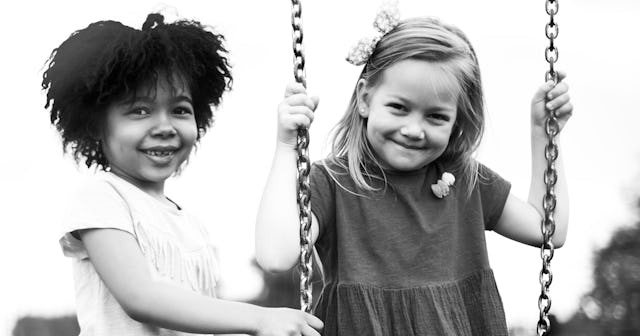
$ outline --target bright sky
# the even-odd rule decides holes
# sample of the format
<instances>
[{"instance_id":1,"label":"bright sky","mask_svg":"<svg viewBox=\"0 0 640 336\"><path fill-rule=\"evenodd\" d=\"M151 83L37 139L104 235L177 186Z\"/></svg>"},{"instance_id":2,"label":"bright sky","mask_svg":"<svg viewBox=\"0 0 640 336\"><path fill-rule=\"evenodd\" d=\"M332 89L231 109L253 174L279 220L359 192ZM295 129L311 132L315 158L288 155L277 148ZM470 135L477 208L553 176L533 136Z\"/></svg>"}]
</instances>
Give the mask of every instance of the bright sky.
<instances>
[{"instance_id":1,"label":"bright sky","mask_svg":"<svg viewBox=\"0 0 640 336\"><path fill-rule=\"evenodd\" d=\"M234 71L234 90L225 97L215 125L204 139L183 176L169 183L168 194L202 218L209 226L220 247L223 270L222 296L235 299L250 298L260 290L261 283L249 263L253 253L253 229L255 214L275 143L276 108L287 82L292 80L290 6L288 1L136 1L14 1L4 7L5 16L0 23L2 50L0 54L0 89L5 119L0 125L0 140L6 151L0 167L0 221L4 230L0 253L0 265L4 273L0 280L0 334L9 334L16 317L28 314L51 316L74 312L73 285L69 263L62 255L57 242L60 232L56 219L63 210L66 193L84 172L78 170L69 157L63 157L56 133L50 128L40 86L43 64L52 50L73 32L97 20L113 19L139 28L149 12L169 7L168 13L210 24L226 36ZM556 253L551 265L555 276L551 288L552 312L566 320L578 309L580 297L590 289L593 250L605 244L615 228L634 222L633 206L640 190L640 144L637 133L640 117L637 104L640 51L635 41L640 30L640 3L633 1L562 0L557 18L560 32L557 42L560 56L558 66L567 71L575 112L562 135L562 152L568 173L571 201L570 234L566 245ZM544 1L491 1L433 1L401 0L401 10L404 15L435 15L464 29L478 52L482 70L488 111L487 133L478 158L512 182L514 192L525 200L529 183L529 101L535 89L542 83L546 68L544 27L548 19L544 10ZM320 159L326 152L323 146L326 134L342 115L360 70L344 61L348 48L370 30L378 2L363 0L302 1L309 91L322 99L311 133L311 159ZM537 316L539 251L489 233L490 257L505 306L509 325L535 327Z\"/></svg>"}]
</instances>

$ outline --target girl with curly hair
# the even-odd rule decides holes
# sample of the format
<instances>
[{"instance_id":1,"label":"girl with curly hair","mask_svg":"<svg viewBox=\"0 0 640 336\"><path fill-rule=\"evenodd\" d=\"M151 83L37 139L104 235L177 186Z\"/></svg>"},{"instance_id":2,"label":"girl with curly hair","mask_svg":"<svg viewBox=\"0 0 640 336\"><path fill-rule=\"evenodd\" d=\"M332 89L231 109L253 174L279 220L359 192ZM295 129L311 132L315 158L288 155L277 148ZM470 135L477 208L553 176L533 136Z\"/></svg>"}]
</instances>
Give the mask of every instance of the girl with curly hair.
<instances>
[{"instance_id":1,"label":"girl with curly hair","mask_svg":"<svg viewBox=\"0 0 640 336\"><path fill-rule=\"evenodd\" d=\"M216 299L215 291L219 268L205 228L184 209L164 194L165 181L183 167L194 147L212 123L213 115L211 107L219 104L223 93L231 87L232 79L222 36L195 21L181 21L165 24L162 14L150 14L140 30L112 21L99 21L75 32L51 53L41 86L46 92L51 121L61 135L64 150L71 153L77 162L99 170L74 193L65 222L65 232L60 241L63 253L72 259L78 318L82 335L172 335L224 333L246 333L254 335L317 335L323 323L311 315L291 309L264 308L253 305Z\"/></svg>"}]
</instances>

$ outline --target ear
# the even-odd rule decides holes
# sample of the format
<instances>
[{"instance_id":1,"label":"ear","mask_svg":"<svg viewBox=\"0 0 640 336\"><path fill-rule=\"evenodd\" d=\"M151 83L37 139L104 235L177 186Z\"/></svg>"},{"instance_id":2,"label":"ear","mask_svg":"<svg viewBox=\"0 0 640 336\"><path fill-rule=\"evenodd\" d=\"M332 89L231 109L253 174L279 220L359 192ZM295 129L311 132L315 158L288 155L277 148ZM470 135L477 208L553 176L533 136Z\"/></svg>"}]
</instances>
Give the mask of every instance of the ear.
<instances>
[{"instance_id":1,"label":"ear","mask_svg":"<svg viewBox=\"0 0 640 336\"><path fill-rule=\"evenodd\" d=\"M368 118L369 114L369 109L368 102L370 98L370 94L368 86L368 82L362 78L357 82L356 91L356 96L357 100L356 105L358 113L364 118Z\"/></svg>"}]
</instances>

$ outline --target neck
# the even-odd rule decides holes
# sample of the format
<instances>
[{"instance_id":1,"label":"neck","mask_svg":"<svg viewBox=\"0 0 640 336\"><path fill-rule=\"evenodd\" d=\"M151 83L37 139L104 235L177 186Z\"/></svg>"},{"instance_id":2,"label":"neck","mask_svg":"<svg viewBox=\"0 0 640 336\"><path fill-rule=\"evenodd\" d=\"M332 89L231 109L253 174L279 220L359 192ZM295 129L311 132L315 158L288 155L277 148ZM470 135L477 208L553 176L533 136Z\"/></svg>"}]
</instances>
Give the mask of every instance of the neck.
<instances>
[{"instance_id":1,"label":"neck","mask_svg":"<svg viewBox=\"0 0 640 336\"><path fill-rule=\"evenodd\" d=\"M165 179L158 182L146 181L139 179L128 174L118 169L112 167L111 172L115 175L130 183L153 197L164 203L168 201L164 193Z\"/></svg>"}]
</instances>

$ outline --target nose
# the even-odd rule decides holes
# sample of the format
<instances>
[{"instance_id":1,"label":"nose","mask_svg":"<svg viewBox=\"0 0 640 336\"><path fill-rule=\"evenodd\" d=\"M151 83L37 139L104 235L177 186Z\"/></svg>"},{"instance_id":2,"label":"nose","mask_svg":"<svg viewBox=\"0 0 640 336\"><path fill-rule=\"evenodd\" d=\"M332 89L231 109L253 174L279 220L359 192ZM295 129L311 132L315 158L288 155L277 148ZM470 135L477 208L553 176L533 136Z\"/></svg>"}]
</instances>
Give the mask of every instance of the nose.
<instances>
[{"instance_id":1,"label":"nose","mask_svg":"<svg viewBox=\"0 0 640 336\"><path fill-rule=\"evenodd\" d=\"M425 139L426 135L426 134L422 127L421 127L417 124L413 124L406 125L400 129L400 134L412 140L421 140Z\"/></svg>"},{"instance_id":2,"label":"nose","mask_svg":"<svg viewBox=\"0 0 640 336\"><path fill-rule=\"evenodd\" d=\"M176 135L177 133L176 129L173 124L169 113L164 111L160 112L155 115L153 128L151 130L151 135L154 136L165 138L171 137Z\"/></svg>"}]
</instances>

